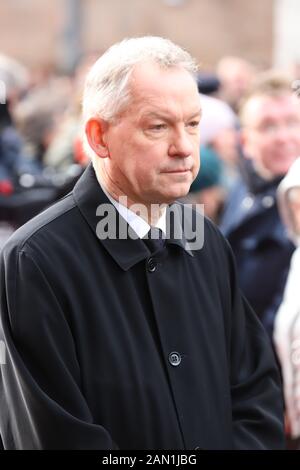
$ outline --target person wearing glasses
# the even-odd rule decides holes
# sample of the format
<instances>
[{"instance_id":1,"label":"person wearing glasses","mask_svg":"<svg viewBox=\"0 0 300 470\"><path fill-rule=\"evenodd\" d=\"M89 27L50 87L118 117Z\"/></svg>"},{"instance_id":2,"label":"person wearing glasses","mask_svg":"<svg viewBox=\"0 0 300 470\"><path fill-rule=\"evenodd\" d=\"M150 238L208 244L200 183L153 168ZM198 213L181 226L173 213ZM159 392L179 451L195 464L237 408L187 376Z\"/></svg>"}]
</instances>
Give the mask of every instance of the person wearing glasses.
<instances>
[{"instance_id":1,"label":"person wearing glasses","mask_svg":"<svg viewBox=\"0 0 300 470\"><path fill-rule=\"evenodd\" d=\"M295 247L288 237L284 226L280 219L276 197L276 192L278 185L300 153L300 100L293 92L289 80L280 75L267 73L258 79L254 87L241 105L240 114L241 125L240 138L242 154L240 161L241 177L229 197L220 225L222 231L229 241L236 257L238 274L242 291L265 327L271 338L275 316L281 302L291 257Z\"/></svg>"}]
</instances>

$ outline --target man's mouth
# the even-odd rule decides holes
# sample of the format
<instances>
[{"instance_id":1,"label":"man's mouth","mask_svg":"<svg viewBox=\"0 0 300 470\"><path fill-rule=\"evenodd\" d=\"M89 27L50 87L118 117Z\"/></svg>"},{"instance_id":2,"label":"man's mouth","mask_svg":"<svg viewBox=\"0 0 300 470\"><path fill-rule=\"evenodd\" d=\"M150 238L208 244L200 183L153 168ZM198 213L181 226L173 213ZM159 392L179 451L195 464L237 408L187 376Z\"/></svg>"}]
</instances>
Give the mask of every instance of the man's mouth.
<instances>
[{"instance_id":1,"label":"man's mouth","mask_svg":"<svg viewBox=\"0 0 300 470\"><path fill-rule=\"evenodd\" d=\"M189 169L182 169L168 170L164 172L166 173L185 173L191 171L190 167Z\"/></svg>"}]
</instances>

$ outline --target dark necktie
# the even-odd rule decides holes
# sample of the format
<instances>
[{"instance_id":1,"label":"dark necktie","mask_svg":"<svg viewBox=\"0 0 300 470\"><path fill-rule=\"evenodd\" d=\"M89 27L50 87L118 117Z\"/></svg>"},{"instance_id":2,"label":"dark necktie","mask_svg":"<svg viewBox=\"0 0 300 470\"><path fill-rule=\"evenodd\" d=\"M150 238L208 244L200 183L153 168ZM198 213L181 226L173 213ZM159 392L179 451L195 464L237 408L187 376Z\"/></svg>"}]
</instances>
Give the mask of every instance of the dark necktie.
<instances>
[{"instance_id":1,"label":"dark necktie","mask_svg":"<svg viewBox=\"0 0 300 470\"><path fill-rule=\"evenodd\" d=\"M163 250L163 249L165 245L165 238L163 233L162 230L156 227L151 227L151 228L148 233L147 233L143 239L145 243L151 252L152 253Z\"/></svg>"}]
</instances>

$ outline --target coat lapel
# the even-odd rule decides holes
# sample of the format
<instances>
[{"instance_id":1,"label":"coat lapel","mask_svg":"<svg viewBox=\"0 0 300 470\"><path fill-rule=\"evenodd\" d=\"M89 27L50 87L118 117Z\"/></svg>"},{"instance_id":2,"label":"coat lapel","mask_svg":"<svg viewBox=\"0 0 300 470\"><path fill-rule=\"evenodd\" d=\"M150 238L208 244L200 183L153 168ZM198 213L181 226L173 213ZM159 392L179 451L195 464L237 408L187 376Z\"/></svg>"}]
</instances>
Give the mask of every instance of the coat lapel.
<instances>
[{"instance_id":1,"label":"coat lapel","mask_svg":"<svg viewBox=\"0 0 300 470\"><path fill-rule=\"evenodd\" d=\"M149 256L149 251L143 241L134 233L125 220L111 203L103 191L97 180L93 166L90 164L85 171L74 187L72 194L76 205L84 218L99 241L123 270L126 271L139 262ZM182 204L174 203L168 208L167 221L167 243L179 246L192 256L193 254L182 228L183 221L188 218L184 213ZM113 225L113 232L107 233L103 236L103 232L103 228L108 220L108 211L109 211L111 221ZM175 217L169 217L170 211L174 213ZM188 219L185 224L190 224Z\"/></svg>"}]
</instances>

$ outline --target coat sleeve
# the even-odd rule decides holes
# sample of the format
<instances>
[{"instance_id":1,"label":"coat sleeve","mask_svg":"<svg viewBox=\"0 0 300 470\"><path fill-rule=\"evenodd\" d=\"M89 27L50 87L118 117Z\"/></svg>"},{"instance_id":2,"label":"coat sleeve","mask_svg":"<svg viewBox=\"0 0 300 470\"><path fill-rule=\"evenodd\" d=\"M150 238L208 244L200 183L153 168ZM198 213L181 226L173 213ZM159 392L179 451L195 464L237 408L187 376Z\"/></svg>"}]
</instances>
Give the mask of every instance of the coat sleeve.
<instances>
[{"instance_id":1,"label":"coat sleeve","mask_svg":"<svg viewBox=\"0 0 300 470\"><path fill-rule=\"evenodd\" d=\"M227 245L230 272L231 308L230 354L232 411L234 449L283 449L285 444L283 418L283 404L281 382L270 340L260 322L250 306L240 291L236 275L235 263L231 249Z\"/></svg>"},{"instance_id":2,"label":"coat sleeve","mask_svg":"<svg viewBox=\"0 0 300 470\"><path fill-rule=\"evenodd\" d=\"M31 255L24 251L7 250L2 254L0 268L1 306L0 339L6 350L5 363L1 365L0 388L1 395L0 426L4 449L115 449L116 447L108 431L100 425L94 424L92 415L82 391L80 369L70 325L46 277Z\"/></svg>"}]
</instances>

